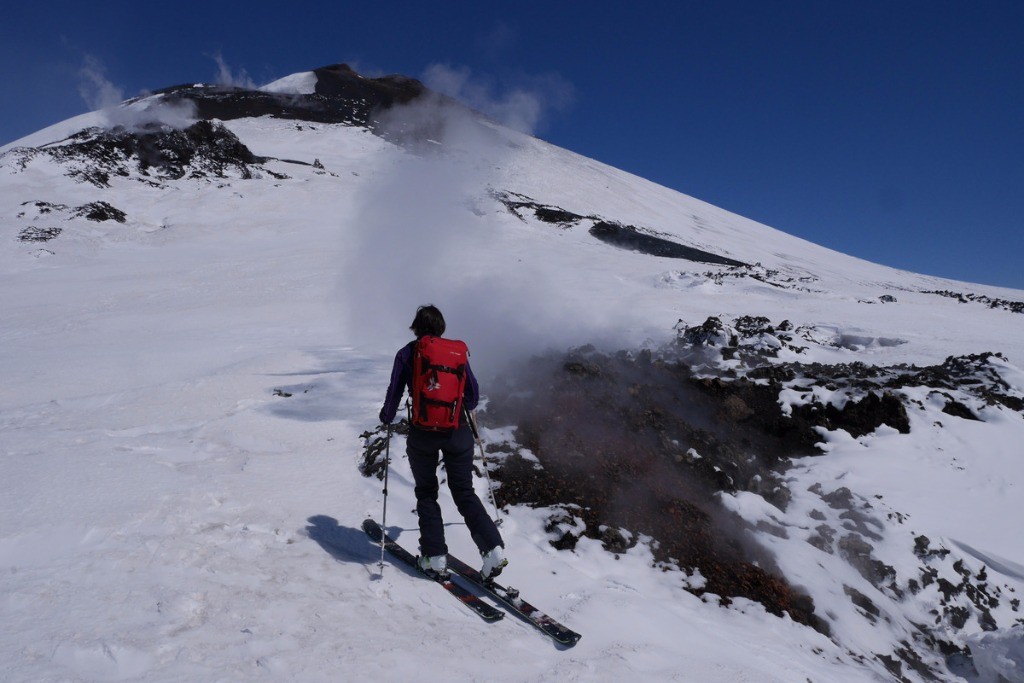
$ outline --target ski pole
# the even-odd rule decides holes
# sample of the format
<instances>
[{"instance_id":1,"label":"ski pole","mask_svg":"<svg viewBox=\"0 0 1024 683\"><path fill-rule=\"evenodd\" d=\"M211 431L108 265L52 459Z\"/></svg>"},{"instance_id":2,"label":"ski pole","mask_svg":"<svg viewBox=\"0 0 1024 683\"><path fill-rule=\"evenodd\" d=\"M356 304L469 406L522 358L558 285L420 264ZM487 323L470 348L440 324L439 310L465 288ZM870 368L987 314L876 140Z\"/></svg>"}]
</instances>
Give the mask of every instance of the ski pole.
<instances>
[{"instance_id":1,"label":"ski pole","mask_svg":"<svg viewBox=\"0 0 1024 683\"><path fill-rule=\"evenodd\" d=\"M383 494L383 502L382 523L381 527L382 531L380 547L381 549L381 555L379 565L381 572L383 575L385 544L385 539L387 532L386 519L388 488L388 480L390 457L390 445L392 426L388 422L387 429L387 436L385 452L385 472Z\"/></svg>"},{"instance_id":2,"label":"ski pole","mask_svg":"<svg viewBox=\"0 0 1024 683\"><path fill-rule=\"evenodd\" d=\"M470 427L476 442L479 447L484 475L490 499L495 511L495 522L496 526L501 526L502 520L499 509L496 503L494 492L489 475L483 442L480 436L476 420L475 413L465 409L465 413Z\"/></svg>"}]
</instances>

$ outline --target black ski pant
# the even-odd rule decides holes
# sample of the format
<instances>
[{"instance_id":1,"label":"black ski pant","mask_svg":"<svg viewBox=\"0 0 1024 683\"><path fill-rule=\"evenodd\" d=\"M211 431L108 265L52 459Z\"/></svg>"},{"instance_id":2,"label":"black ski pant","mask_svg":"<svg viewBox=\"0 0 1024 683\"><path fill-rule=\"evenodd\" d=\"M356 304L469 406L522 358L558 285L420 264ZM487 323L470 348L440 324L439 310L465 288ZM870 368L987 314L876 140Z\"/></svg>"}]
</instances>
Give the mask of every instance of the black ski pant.
<instances>
[{"instance_id":1,"label":"black ski pant","mask_svg":"<svg viewBox=\"0 0 1024 683\"><path fill-rule=\"evenodd\" d=\"M439 487L437 472L440 455L442 453L448 483L455 505L463 518L478 549L483 553L503 543L500 533L473 488L473 465L474 443L470 429L465 425L451 432L431 432L411 427L407 442L407 452L414 479L420 532L420 551L425 557L447 554L441 509L438 503Z\"/></svg>"}]
</instances>

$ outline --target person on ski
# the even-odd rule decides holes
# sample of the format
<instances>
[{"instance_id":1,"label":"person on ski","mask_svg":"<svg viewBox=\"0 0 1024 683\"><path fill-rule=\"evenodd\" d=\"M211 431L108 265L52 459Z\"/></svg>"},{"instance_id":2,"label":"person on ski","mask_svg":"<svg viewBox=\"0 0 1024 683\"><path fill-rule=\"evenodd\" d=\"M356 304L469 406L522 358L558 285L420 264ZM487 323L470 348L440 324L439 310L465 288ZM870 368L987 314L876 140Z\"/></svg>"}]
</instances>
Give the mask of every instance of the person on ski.
<instances>
[{"instance_id":1,"label":"person on ski","mask_svg":"<svg viewBox=\"0 0 1024 683\"><path fill-rule=\"evenodd\" d=\"M507 564L502 537L473 488L474 438L465 414L476 409L479 397L478 383L466 359L464 369L464 390L452 410L454 427L444 429L430 429L418 427L415 413L418 407L413 388L421 381L414 378L414 358L423 339L432 337L441 338L447 328L442 313L433 304L418 307L410 328L417 338L397 351L386 397L379 415L382 424L389 424L395 419L400 402L407 388L413 397L413 419L407 440L407 453L414 480L420 536L419 568L429 575L445 575L447 571L447 552L442 515L438 500L439 488L437 469L442 454L452 497L483 559L481 574L486 578L496 577Z\"/></svg>"}]
</instances>

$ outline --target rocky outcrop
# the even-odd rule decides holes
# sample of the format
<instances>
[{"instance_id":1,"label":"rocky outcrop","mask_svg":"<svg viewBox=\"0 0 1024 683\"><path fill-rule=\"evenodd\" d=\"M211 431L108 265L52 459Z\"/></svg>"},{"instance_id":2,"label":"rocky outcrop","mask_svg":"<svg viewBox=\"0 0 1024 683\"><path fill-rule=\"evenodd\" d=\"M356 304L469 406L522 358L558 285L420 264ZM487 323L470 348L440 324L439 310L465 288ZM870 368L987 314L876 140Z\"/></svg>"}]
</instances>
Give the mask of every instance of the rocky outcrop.
<instances>
[{"instance_id":1,"label":"rocky outcrop","mask_svg":"<svg viewBox=\"0 0 1024 683\"><path fill-rule=\"evenodd\" d=\"M268 159L255 155L221 122L203 120L182 129L153 125L138 129L130 129L122 126L112 129L92 128L81 131L58 143L36 148L17 148L8 153L15 156L17 166L23 168L39 157L47 157L64 167L67 176L106 189L114 178L125 178L160 187L167 181L183 179L221 179L231 177L247 179L273 173L259 166ZM109 210L104 202L89 203L86 217L95 220L123 218L123 214Z\"/></svg>"},{"instance_id":2,"label":"rocky outcrop","mask_svg":"<svg viewBox=\"0 0 1024 683\"><path fill-rule=\"evenodd\" d=\"M360 75L344 63L314 69L316 79L315 92L310 94L276 93L235 87L202 85L182 85L155 91L170 106L188 105L194 108L196 118L227 120L250 117L269 116L277 118L322 123L336 123L375 128L374 118L377 113L399 104L405 104L423 95L427 90L419 81L400 75L391 75L378 78L367 78Z\"/></svg>"},{"instance_id":3,"label":"rocky outcrop","mask_svg":"<svg viewBox=\"0 0 1024 683\"><path fill-rule=\"evenodd\" d=\"M492 196L506 207L508 211L524 222L534 220L568 230L582 224L589 224L588 233L599 241L614 247L651 256L677 259L742 268L749 267L743 262L677 242L670 235L645 228L628 225L596 215L583 216L553 205L542 204L523 194L512 192L491 192Z\"/></svg>"}]
</instances>

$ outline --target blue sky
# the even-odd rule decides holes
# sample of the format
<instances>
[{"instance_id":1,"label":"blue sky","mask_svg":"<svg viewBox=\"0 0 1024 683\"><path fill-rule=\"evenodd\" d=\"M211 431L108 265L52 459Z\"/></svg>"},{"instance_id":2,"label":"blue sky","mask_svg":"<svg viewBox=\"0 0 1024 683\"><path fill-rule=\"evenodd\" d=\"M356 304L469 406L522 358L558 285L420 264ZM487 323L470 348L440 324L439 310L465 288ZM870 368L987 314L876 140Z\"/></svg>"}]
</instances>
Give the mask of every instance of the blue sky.
<instances>
[{"instance_id":1,"label":"blue sky","mask_svg":"<svg viewBox=\"0 0 1024 683\"><path fill-rule=\"evenodd\" d=\"M0 77L5 95L0 114L0 145L88 109L100 84L128 97L149 89L226 77L259 84L290 73L346 61L365 74L402 73L422 79L458 75L462 93L483 107L521 104L520 92L541 106L533 132L549 141L817 243L876 262L923 273L1024 289L1024 1L821 1L654 2L240 3L180 1L176 3L104 2L44 2L8 4L0 27Z\"/></svg>"}]
</instances>

